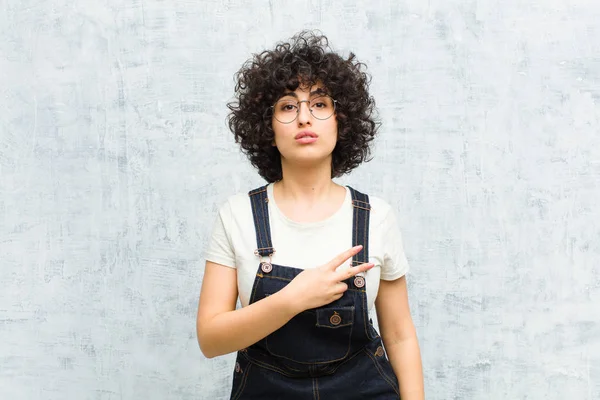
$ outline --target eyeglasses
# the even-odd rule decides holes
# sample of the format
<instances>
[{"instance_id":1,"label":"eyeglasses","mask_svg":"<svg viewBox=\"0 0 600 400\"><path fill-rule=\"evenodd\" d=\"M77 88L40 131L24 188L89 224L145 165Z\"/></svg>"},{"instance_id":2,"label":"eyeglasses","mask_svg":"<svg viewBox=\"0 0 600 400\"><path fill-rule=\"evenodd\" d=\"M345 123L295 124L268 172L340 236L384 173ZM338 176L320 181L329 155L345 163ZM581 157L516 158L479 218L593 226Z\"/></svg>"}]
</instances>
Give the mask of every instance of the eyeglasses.
<instances>
[{"instance_id":1,"label":"eyeglasses","mask_svg":"<svg viewBox=\"0 0 600 400\"><path fill-rule=\"evenodd\" d=\"M326 95L317 95L308 100L299 101L291 97L285 97L277 101L274 105L270 107L273 113L274 118L281 123L286 124L292 123L298 116L301 105L301 103L307 103L312 116L320 120L325 120L331 117L335 112L337 101Z\"/></svg>"}]
</instances>

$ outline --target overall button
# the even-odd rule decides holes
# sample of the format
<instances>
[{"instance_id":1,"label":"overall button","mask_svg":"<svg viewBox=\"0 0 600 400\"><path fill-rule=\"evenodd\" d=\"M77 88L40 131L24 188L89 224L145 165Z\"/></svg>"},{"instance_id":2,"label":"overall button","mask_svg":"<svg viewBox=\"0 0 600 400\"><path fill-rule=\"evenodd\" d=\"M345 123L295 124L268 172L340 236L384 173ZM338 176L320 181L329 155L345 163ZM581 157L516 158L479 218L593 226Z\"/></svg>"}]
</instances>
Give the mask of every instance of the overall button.
<instances>
[{"instance_id":1,"label":"overall button","mask_svg":"<svg viewBox=\"0 0 600 400\"><path fill-rule=\"evenodd\" d=\"M384 355L384 351L382 347L383 346L378 346L377 350L376 348L375 356L380 357Z\"/></svg>"},{"instance_id":2,"label":"overall button","mask_svg":"<svg viewBox=\"0 0 600 400\"><path fill-rule=\"evenodd\" d=\"M235 372L238 373L242 370L241 369L239 362L236 362L235 367Z\"/></svg>"},{"instance_id":3,"label":"overall button","mask_svg":"<svg viewBox=\"0 0 600 400\"><path fill-rule=\"evenodd\" d=\"M365 286L365 279L361 276L356 276L354 280L354 285L359 288L361 288Z\"/></svg>"},{"instance_id":4,"label":"overall button","mask_svg":"<svg viewBox=\"0 0 600 400\"><path fill-rule=\"evenodd\" d=\"M335 314L330 317L330 323L335 326L339 325L342 321L342 319L338 313L336 312L333 313Z\"/></svg>"},{"instance_id":5,"label":"overall button","mask_svg":"<svg viewBox=\"0 0 600 400\"><path fill-rule=\"evenodd\" d=\"M272 265L270 263L266 262L262 262L261 265L261 269L264 273L268 273L272 271Z\"/></svg>"}]
</instances>

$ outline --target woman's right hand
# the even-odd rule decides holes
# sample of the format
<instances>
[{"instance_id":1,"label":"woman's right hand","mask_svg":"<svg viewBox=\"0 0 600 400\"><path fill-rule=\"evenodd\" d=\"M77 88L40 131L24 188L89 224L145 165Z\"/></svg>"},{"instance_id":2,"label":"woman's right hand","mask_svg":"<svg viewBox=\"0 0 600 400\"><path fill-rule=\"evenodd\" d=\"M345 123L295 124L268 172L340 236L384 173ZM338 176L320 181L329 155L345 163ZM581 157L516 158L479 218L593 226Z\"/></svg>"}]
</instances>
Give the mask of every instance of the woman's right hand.
<instances>
[{"instance_id":1,"label":"woman's right hand","mask_svg":"<svg viewBox=\"0 0 600 400\"><path fill-rule=\"evenodd\" d=\"M353 256L362 250L363 246L359 245L352 248L340 254L324 265L314 268L306 269L299 274L287 285L281 290L281 294L285 296L295 313L299 313L308 309L315 308L328 304L340 298L348 288L347 284L342 281L373 268L374 263L366 263L346 269L338 271L335 270Z\"/></svg>"}]
</instances>

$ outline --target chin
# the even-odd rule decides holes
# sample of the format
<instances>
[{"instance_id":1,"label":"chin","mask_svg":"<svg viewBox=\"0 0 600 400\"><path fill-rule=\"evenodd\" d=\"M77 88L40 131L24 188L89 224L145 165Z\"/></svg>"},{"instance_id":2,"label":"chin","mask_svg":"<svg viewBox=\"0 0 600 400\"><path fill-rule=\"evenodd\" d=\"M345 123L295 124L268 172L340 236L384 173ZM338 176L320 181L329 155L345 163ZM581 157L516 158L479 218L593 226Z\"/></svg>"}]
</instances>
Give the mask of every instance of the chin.
<instances>
[{"instance_id":1,"label":"chin","mask_svg":"<svg viewBox=\"0 0 600 400\"><path fill-rule=\"evenodd\" d=\"M289 164L309 167L323 163L328 163L328 166L331 162L332 157L331 153L326 153L322 154L295 154L291 156L286 158Z\"/></svg>"}]
</instances>

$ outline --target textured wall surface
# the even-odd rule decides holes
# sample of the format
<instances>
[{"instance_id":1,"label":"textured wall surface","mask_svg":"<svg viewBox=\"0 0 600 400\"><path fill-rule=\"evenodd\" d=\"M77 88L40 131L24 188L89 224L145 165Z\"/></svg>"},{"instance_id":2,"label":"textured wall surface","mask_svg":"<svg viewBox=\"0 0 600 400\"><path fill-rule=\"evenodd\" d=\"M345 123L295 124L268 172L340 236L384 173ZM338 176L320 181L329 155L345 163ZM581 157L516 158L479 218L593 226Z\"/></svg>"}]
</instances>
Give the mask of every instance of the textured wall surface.
<instances>
[{"instance_id":1,"label":"textured wall surface","mask_svg":"<svg viewBox=\"0 0 600 400\"><path fill-rule=\"evenodd\" d=\"M208 360L202 357L195 338L195 314L204 261L202 255L218 206L229 195L262 183L238 151L225 125L226 103L232 95L234 73L248 56L304 28L320 28L339 52L354 51L369 67L383 125L373 160L340 181L385 198L397 208L411 266L410 299L421 343L428 399L600 399L600 3L596 0L518 0L304 1L2 0L0 8L0 399L225 399L230 389L233 357Z\"/></svg>"}]
</instances>

